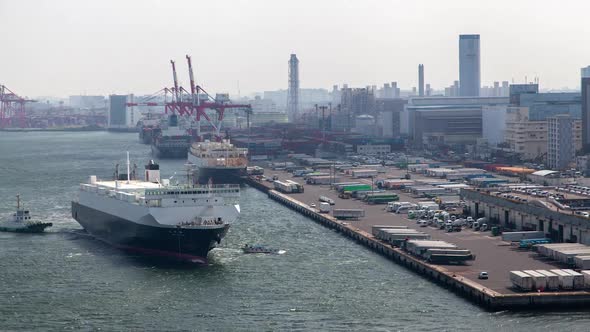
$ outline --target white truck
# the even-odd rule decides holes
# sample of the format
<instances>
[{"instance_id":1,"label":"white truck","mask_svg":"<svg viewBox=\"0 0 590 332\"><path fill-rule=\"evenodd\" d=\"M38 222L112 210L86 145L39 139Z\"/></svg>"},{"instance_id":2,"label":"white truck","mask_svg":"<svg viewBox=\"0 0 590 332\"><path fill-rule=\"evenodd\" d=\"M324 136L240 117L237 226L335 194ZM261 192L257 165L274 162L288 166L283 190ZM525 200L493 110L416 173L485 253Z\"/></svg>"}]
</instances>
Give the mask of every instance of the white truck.
<instances>
[{"instance_id":1,"label":"white truck","mask_svg":"<svg viewBox=\"0 0 590 332\"><path fill-rule=\"evenodd\" d=\"M365 210L363 209L333 209L332 213L335 218L340 219L358 219L365 216Z\"/></svg>"},{"instance_id":2,"label":"white truck","mask_svg":"<svg viewBox=\"0 0 590 332\"><path fill-rule=\"evenodd\" d=\"M321 202L319 205L319 212L322 213L329 213L331 208L329 203L325 202Z\"/></svg>"}]
</instances>

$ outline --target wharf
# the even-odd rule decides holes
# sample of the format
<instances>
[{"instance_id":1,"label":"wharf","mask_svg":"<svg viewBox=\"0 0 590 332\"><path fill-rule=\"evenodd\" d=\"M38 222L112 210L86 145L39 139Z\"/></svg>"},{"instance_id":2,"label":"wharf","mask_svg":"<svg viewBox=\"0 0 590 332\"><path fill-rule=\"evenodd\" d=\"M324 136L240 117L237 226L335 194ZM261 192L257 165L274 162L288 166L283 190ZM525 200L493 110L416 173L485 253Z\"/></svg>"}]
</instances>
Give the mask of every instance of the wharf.
<instances>
[{"instance_id":1,"label":"wharf","mask_svg":"<svg viewBox=\"0 0 590 332\"><path fill-rule=\"evenodd\" d=\"M446 233L430 227L420 228L420 230L431 235L433 239L440 239L454 243L463 248L470 249L477 256L476 260L466 265L440 265L430 264L400 249L373 237L371 233L371 225L403 225L413 228L418 228L416 224L398 215L384 211L383 205L367 205L359 201L350 199L342 200L325 185L305 185L305 193L285 194L273 190L271 182L260 182L250 178L245 178L246 183L268 194L270 198L300 213L325 226L336 231L405 267L410 269L422 276L428 278L483 307L492 310L522 309L527 310L551 307L590 307L590 292L583 291L535 292L522 293L514 291L510 286L508 271L531 269L550 269L561 268L530 255L530 252L517 250L496 238L468 230L457 233ZM320 213L307 204L316 203L320 195L331 197L336 203L335 207L360 208L366 210L366 216L358 221L341 221L327 214ZM290 174L285 172L274 172L282 179L291 179L301 182L302 178L292 178ZM477 276L480 271L487 271L490 275L489 280L478 280ZM400 201L415 201L417 200L400 193Z\"/></svg>"}]
</instances>

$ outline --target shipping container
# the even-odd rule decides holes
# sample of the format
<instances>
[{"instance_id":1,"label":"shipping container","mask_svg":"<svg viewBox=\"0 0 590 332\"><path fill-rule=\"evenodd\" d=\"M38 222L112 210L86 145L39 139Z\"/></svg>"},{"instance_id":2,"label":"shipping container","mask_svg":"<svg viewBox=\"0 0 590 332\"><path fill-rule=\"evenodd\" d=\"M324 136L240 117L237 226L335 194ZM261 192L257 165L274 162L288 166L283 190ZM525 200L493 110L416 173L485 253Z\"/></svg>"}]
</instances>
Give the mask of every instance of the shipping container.
<instances>
[{"instance_id":1,"label":"shipping container","mask_svg":"<svg viewBox=\"0 0 590 332\"><path fill-rule=\"evenodd\" d=\"M554 269L549 271L557 275L559 279L561 289L570 290L574 288L574 276L570 274L559 269Z\"/></svg>"},{"instance_id":2,"label":"shipping container","mask_svg":"<svg viewBox=\"0 0 590 332\"><path fill-rule=\"evenodd\" d=\"M522 271L511 271L509 272L511 283L519 289L525 291L530 291L532 290L534 286L532 277L526 273Z\"/></svg>"},{"instance_id":3,"label":"shipping container","mask_svg":"<svg viewBox=\"0 0 590 332\"><path fill-rule=\"evenodd\" d=\"M545 270L536 270L536 272L540 273L546 277L546 289L549 290L558 290L560 285L559 278L557 275L549 271Z\"/></svg>"},{"instance_id":4,"label":"shipping container","mask_svg":"<svg viewBox=\"0 0 590 332\"><path fill-rule=\"evenodd\" d=\"M568 264L573 265L575 264L574 258L577 256L586 256L590 255L590 248L585 248L566 249L562 250L555 250L553 253L553 257L558 261L564 264Z\"/></svg>"},{"instance_id":5,"label":"shipping container","mask_svg":"<svg viewBox=\"0 0 590 332\"><path fill-rule=\"evenodd\" d=\"M575 257L574 258L574 263L577 268L584 270L590 270L590 255L580 255Z\"/></svg>"},{"instance_id":6,"label":"shipping container","mask_svg":"<svg viewBox=\"0 0 590 332\"><path fill-rule=\"evenodd\" d=\"M354 169L350 171L353 178L362 178L375 177L378 175L378 171L373 169Z\"/></svg>"},{"instance_id":7,"label":"shipping container","mask_svg":"<svg viewBox=\"0 0 590 332\"><path fill-rule=\"evenodd\" d=\"M363 200L369 204L386 204L390 202L399 200L399 196L397 194L387 193L367 193L363 199Z\"/></svg>"},{"instance_id":8,"label":"shipping container","mask_svg":"<svg viewBox=\"0 0 590 332\"><path fill-rule=\"evenodd\" d=\"M382 229L408 229L408 226L401 226L383 225L375 225L371 226L373 236L377 236L377 233Z\"/></svg>"},{"instance_id":9,"label":"shipping container","mask_svg":"<svg viewBox=\"0 0 590 332\"><path fill-rule=\"evenodd\" d=\"M470 260L474 260L474 256L469 250L465 249L427 249L425 253L423 254L423 258L432 263L444 264L451 263L459 263Z\"/></svg>"},{"instance_id":10,"label":"shipping container","mask_svg":"<svg viewBox=\"0 0 590 332\"><path fill-rule=\"evenodd\" d=\"M580 273L570 269L565 269L561 270L573 276L573 289L583 289L584 287L584 278L583 274Z\"/></svg>"},{"instance_id":11,"label":"shipping container","mask_svg":"<svg viewBox=\"0 0 590 332\"><path fill-rule=\"evenodd\" d=\"M340 219L357 219L365 216L365 211L362 209L333 209L332 213L335 218Z\"/></svg>"},{"instance_id":12,"label":"shipping container","mask_svg":"<svg viewBox=\"0 0 590 332\"><path fill-rule=\"evenodd\" d=\"M531 276L533 280L533 286L535 290L547 289L547 278L545 275L533 270L526 270L522 271L524 272Z\"/></svg>"},{"instance_id":13,"label":"shipping container","mask_svg":"<svg viewBox=\"0 0 590 332\"><path fill-rule=\"evenodd\" d=\"M586 289L590 289L590 271L586 270L582 270L581 273L583 274L584 278L584 286Z\"/></svg>"},{"instance_id":14,"label":"shipping container","mask_svg":"<svg viewBox=\"0 0 590 332\"><path fill-rule=\"evenodd\" d=\"M332 183L335 179L331 176L312 176L314 177L309 177L306 179L306 183L308 184L317 185L324 185Z\"/></svg>"},{"instance_id":15,"label":"shipping container","mask_svg":"<svg viewBox=\"0 0 590 332\"><path fill-rule=\"evenodd\" d=\"M338 189L339 192L343 192L348 191L348 192L359 191L367 191L372 189L371 186L372 185L364 184L351 184L353 185L349 185L339 186Z\"/></svg>"},{"instance_id":16,"label":"shipping container","mask_svg":"<svg viewBox=\"0 0 590 332\"><path fill-rule=\"evenodd\" d=\"M534 239L545 238L545 236L544 232L540 231L520 231L518 232L503 232L502 235L502 241L511 242L519 242L520 240L527 239Z\"/></svg>"}]
</instances>

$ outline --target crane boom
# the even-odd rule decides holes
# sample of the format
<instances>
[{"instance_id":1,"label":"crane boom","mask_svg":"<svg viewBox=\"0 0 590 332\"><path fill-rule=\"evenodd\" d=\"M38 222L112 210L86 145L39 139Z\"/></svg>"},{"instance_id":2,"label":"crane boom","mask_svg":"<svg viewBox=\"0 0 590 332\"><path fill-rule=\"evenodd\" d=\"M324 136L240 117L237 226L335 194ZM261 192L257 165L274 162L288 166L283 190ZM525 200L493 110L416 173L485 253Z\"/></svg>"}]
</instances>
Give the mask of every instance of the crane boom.
<instances>
[{"instance_id":1,"label":"crane boom","mask_svg":"<svg viewBox=\"0 0 590 332\"><path fill-rule=\"evenodd\" d=\"M172 60L170 60L172 66L173 76L174 90L176 102L179 103L181 102L180 97L180 91L178 85L177 75L175 66L175 62Z\"/></svg>"}]
</instances>

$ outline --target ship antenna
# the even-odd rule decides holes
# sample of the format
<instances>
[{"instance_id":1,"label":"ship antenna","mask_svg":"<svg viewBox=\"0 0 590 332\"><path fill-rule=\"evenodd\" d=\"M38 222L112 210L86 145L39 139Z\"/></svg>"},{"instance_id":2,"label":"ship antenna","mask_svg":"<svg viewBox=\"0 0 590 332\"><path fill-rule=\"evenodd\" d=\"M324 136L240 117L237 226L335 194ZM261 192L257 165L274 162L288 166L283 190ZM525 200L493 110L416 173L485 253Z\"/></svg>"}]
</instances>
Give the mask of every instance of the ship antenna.
<instances>
[{"instance_id":1,"label":"ship antenna","mask_svg":"<svg viewBox=\"0 0 590 332\"><path fill-rule=\"evenodd\" d=\"M129 184L130 178L130 164L129 153L127 150L127 162L126 160L127 168L127 184Z\"/></svg>"}]
</instances>

